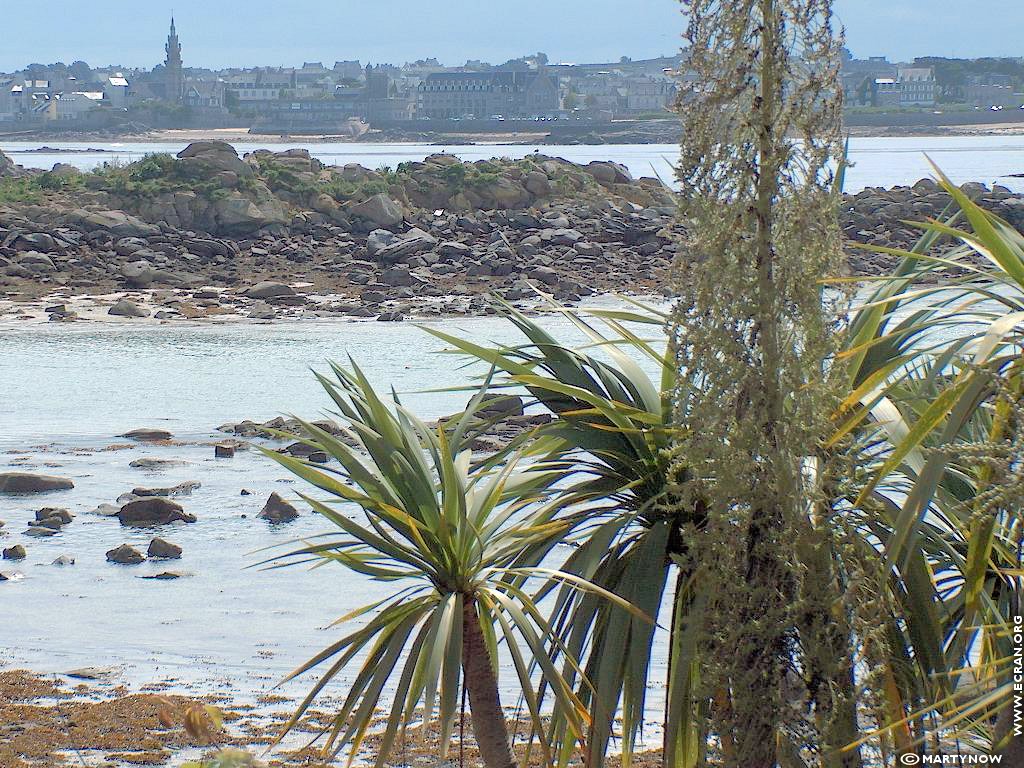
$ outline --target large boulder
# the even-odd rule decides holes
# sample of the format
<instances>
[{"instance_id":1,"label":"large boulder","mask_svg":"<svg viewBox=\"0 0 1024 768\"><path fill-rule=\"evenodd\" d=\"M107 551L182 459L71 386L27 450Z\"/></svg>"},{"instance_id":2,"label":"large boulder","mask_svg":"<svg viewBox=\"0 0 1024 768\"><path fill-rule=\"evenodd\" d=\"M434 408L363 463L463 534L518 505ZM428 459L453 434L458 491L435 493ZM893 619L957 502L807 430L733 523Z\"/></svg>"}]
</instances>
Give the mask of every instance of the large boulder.
<instances>
[{"instance_id":1,"label":"large boulder","mask_svg":"<svg viewBox=\"0 0 1024 768\"><path fill-rule=\"evenodd\" d=\"M381 262L386 264L400 262L412 256L427 252L436 247L438 242L436 238L420 228L413 228L408 232L395 238L382 247L378 248L374 254Z\"/></svg>"},{"instance_id":2,"label":"large boulder","mask_svg":"<svg viewBox=\"0 0 1024 768\"><path fill-rule=\"evenodd\" d=\"M0 493L13 494L27 494L42 493L59 490L69 490L75 488L72 480L60 477L19 472L0 473Z\"/></svg>"},{"instance_id":3,"label":"large boulder","mask_svg":"<svg viewBox=\"0 0 1024 768\"><path fill-rule=\"evenodd\" d=\"M286 501L279 494L273 492L257 517L267 520L272 523L281 523L291 521L300 516L295 507Z\"/></svg>"},{"instance_id":4,"label":"large boulder","mask_svg":"<svg viewBox=\"0 0 1024 768\"><path fill-rule=\"evenodd\" d=\"M83 209L75 209L68 214L66 218L86 230L106 230L119 237L146 237L160 235L159 227L145 222L120 210L96 211L90 211Z\"/></svg>"},{"instance_id":5,"label":"large boulder","mask_svg":"<svg viewBox=\"0 0 1024 768\"><path fill-rule=\"evenodd\" d=\"M403 214L399 204L383 193L379 193L351 207L350 212L358 217L369 221L379 227L386 228L395 227L403 221Z\"/></svg>"},{"instance_id":6,"label":"large boulder","mask_svg":"<svg viewBox=\"0 0 1024 768\"><path fill-rule=\"evenodd\" d=\"M213 208L217 231L226 234L245 234L254 232L265 226L286 223L288 218L279 202L273 199L254 201L238 193L217 199L213 204Z\"/></svg>"},{"instance_id":7,"label":"large boulder","mask_svg":"<svg viewBox=\"0 0 1024 768\"><path fill-rule=\"evenodd\" d=\"M198 141L190 144L176 156L179 158L179 166L190 175L207 178L211 178L221 172L232 172L238 177L248 177L253 175L252 168L240 158L232 145L221 141Z\"/></svg>"},{"instance_id":8,"label":"large boulder","mask_svg":"<svg viewBox=\"0 0 1024 768\"><path fill-rule=\"evenodd\" d=\"M142 289L148 287L158 278L159 274L149 261L142 259L131 262L121 267L120 271L126 282L129 286Z\"/></svg>"},{"instance_id":9,"label":"large boulder","mask_svg":"<svg viewBox=\"0 0 1024 768\"><path fill-rule=\"evenodd\" d=\"M627 168L621 164L609 161L593 161L583 168L589 174L599 183L603 185L620 184L627 184L633 182L633 177Z\"/></svg>"},{"instance_id":10,"label":"large boulder","mask_svg":"<svg viewBox=\"0 0 1024 768\"><path fill-rule=\"evenodd\" d=\"M295 291L289 285L277 282L264 281L258 283L245 291L244 295L250 298L264 299L281 297L282 296L295 296Z\"/></svg>"},{"instance_id":11,"label":"large boulder","mask_svg":"<svg viewBox=\"0 0 1024 768\"><path fill-rule=\"evenodd\" d=\"M141 527L161 525L177 522L193 523L197 521L195 516L184 512L181 505L165 497L158 496L131 501L123 506L118 513L118 518L122 525Z\"/></svg>"},{"instance_id":12,"label":"large boulder","mask_svg":"<svg viewBox=\"0 0 1024 768\"><path fill-rule=\"evenodd\" d=\"M128 299L120 299L108 309L108 315L133 318L144 318L150 315L149 310L136 304Z\"/></svg>"},{"instance_id":13,"label":"large boulder","mask_svg":"<svg viewBox=\"0 0 1024 768\"><path fill-rule=\"evenodd\" d=\"M477 191L487 199L493 202L494 207L501 209L510 209L524 206L528 204L530 196L523 187L516 182L503 176L498 178L489 184L479 187Z\"/></svg>"},{"instance_id":14,"label":"large boulder","mask_svg":"<svg viewBox=\"0 0 1024 768\"><path fill-rule=\"evenodd\" d=\"M25 559L27 553L23 545L17 544L13 546L2 550L2 559L7 560L16 561Z\"/></svg>"}]
</instances>

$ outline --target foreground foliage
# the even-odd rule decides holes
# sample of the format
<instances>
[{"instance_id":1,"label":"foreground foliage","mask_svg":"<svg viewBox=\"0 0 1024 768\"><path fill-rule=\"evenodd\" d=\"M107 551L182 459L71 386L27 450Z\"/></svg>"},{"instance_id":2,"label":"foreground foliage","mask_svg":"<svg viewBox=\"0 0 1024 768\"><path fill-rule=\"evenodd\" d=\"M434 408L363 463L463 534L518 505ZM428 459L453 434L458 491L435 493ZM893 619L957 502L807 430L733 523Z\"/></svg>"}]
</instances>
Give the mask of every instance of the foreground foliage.
<instances>
[{"instance_id":1,"label":"foreground foliage","mask_svg":"<svg viewBox=\"0 0 1024 768\"><path fill-rule=\"evenodd\" d=\"M518 675L536 730L544 730L538 699L532 694L531 665L537 664L548 687L569 717L569 739L574 740L585 731L585 706L549 657L549 644L558 639L526 586L531 576L551 579L617 604L628 615L644 620L630 603L574 575L541 567L541 562L569 528L548 499L562 471L539 464L521 468L518 453L473 466L468 444L484 392L480 392L456 423L430 429L397 401L385 404L356 366L350 371L334 367L335 380L319 377L348 427L340 439L304 422L309 442L338 461L340 469L320 469L308 462L267 451L268 455L333 498L333 503L302 495L312 508L337 527L338 531L278 557L275 561L334 563L396 587L388 597L348 613L339 623L367 617L364 625L333 644L290 675L290 679L326 663L330 664L285 728L293 727L324 687L352 664L361 666L326 736L325 751L332 755L349 745L354 755L374 720L385 684L397 684L376 762L381 766L418 713L428 723L438 709L441 745L448 745L456 720L460 691L465 690L482 759L489 768L507 768L514 764L497 682L498 644L504 642ZM365 518L357 521L335 507L338 502L358 505Z\"/></svg>"}]
</instances>

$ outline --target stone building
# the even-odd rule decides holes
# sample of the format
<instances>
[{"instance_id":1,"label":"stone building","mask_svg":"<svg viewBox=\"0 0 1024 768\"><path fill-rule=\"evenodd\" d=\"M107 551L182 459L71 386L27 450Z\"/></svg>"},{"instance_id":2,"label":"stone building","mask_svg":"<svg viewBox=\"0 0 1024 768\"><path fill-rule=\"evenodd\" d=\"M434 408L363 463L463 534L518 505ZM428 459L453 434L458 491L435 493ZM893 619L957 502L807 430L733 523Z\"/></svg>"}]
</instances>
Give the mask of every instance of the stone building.
<instances>
[{"instance_id":1,"label":"stone building","mask_svg":"<svg viewBox=\"0 0 1024 768\"><path fill-rule=\"evenodd\" d=\"M177 34L173 16L170 25L170 30L165 48L166 56L164 64L164 71L165 101L177 104L182 102L184 97L184 76L181 55L181 46Z\"/></svg>"},{"instance_id":2,"label":"stone building","mask_svg":"<svg viewBox=\"0 0 1024 768\"><path fill-rule=\"evenodd\" d=\"M486 119L493 116L514 117L544 116L559 111L559 88L557 78L541 68L534 71L444 72L429 74L419 85L420 107L422 116L437 119L467 118Z\"/></svg>"},{"instance_id":3,"label":"stone building","mask_svg":"<svg viewBox=\"0 0 1024 768\"><path fill-rule=\"evenodd\" d=\"M899 67L897 77L901 93L900 100L901 106L934 106L936 102L937 88L935 73L934 69L930 67Z\"/></svg>"}]
</instances>

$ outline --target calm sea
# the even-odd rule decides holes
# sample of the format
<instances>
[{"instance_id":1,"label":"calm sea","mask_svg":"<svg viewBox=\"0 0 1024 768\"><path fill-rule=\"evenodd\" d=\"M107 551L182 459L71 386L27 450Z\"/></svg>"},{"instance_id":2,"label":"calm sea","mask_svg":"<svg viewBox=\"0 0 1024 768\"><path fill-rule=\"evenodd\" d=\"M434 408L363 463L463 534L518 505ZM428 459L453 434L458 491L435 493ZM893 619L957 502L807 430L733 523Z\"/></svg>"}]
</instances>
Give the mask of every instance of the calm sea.
<instances>
[{"instance_id":1,"label":"calm sea","mask_svg":"<svg viewBox=\"0 0 1024 768\"><path fill-rule=\"evenodd\" d=\"M1010 178L1011 174L1024 173L1024 136L1002 137L920 137L860 138L851 140L851 158L854 164L847 177L847 190L856 192L867 186L907 185L931 174L929 157L956 182L977 181L1002 184L1017 192L1024 192L1024 178ZM393 167L404 161L419 160L430 154L443 151L470 161L497 157L519 158L537 151L581 163L610 159L624 164L637 176L658 176L667 181L672 179L672 164L679 151L674 145L545 146L488 144L443 147L425 144L325 143L305 143L297 140L283 144L235 143L239 153L261 148L280 150L292 147L304 147L327 165L359 163L368 168ZM89 169L106 162L129 163L149 153L181 151L185 143L71 142L47 142L54 152L30 152L43 146L40 142L0 142L0 150L11 154L15 161L27 167L50 168L57 162L72 164L82 169Z\"/></svg>"}]
</instances>

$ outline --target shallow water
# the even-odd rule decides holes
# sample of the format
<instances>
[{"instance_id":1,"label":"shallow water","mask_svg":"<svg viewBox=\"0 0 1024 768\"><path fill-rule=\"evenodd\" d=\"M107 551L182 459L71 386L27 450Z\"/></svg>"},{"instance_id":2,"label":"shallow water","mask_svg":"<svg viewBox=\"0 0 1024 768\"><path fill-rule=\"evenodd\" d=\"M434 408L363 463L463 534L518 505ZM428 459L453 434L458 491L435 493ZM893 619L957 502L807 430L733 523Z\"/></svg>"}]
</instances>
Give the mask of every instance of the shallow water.
<instances>
[{"instance_id":1,"label":"shallow water","mask_svg":"<svg viewBox=\"0 0 1024 768\"><path fill-rule=\"evenodd\" d=\"M851 140L851 159L854 164L847 174L847 191L856 192L868 186L908 185L932 175L929 156L957 183L972 181L1003 184L1014 191L1024 193L1024 178L1009 178L1009 174L1024 173L1024 136L970 136L966 137L909 137L855 138ZM257 141L234 144L239 153L261 148L278 151L292 147L304 147L327 165L359 163L368 168L393 167L402 161L419 160L430 154L444 151L467 161L498 157L520 158L535 151L581 163L597 160L612 160L625 164L635 176L657 176L668 182L673 179L672 164L678 156L678 148L672 144L563 146L490 144L452 146L406 143L305 143L297 139L283 144L267 144ZM104 152L85 151L44 153L25 152L43 146L44 142L0 142L0 150L11 153L16 162L27 167L50 168L57 162L72 164L82 169L91 169L105 162L132 162L149 153L181 151L185 143L81 142L45 142L53 147L79 150L100 149Z\"/></svg>"},{"instance_id":2,"label":"shallow water","mask_svg":"<svg viewBox=\"0 0 1024 768\"><path fill-rule=\"evenodd\" d=\"M283 413L318 418L331 404L308 370L353 356L378 386L394 385L408 405L426 419L453 412L465 401L465 394L416 392L470 381L473 370L460 369L460 359L439 353L444 345L411 324L354 321L131 327L124 324L38 325L0 330L0 470L36 471L71 477L77 486L71 491L20 497L0 497L0 519L6 520L4 547L20 541L29 551L25 562L0 564L0 570L23 572L24 580L0 584L0 663L24 665L41 672L60 672L83 666L118 666L123 680L145 682L166 679L237 691L244 698L269 688L287 672L344 633L345 628L322 629L335 618L394 589L337 568L264 571L250 568L262 558L257 550L324 531L327 524L306 509L296 522L275 528L255 518L271 491L293 499L299 487L283 469L252 451L241 451L232 459L214 459L212 446L218 424L250 418L262 421ZM88 513L137 486L164 487L190 480L203 483L192 495L178 499L199 522L146 530L121 528L117 520ZM183 559L122 567L105 562L104 552L126 542L143 551L154 534L183 546ZM27 521L43 506L68 507L77 518L59 534L42 540L22 536ZM443 320L437 325L481 339L513 341L517 336L506 321L489 317ZM115 437L142 426L168 429L182 445L150 447ZM141 456L179 459L188 463L158 472L129 468L129 462ZM141 579L166 570L186 572L188 576L171 582ZM505 665L506 704L515 704L514 671ZM572 341L583 341L555 317L545 323ZM62 553L75 558L74 566L50 565ZM309 679L291 685L286 692L302 692Z\"/></svg>"}]
</instances>

